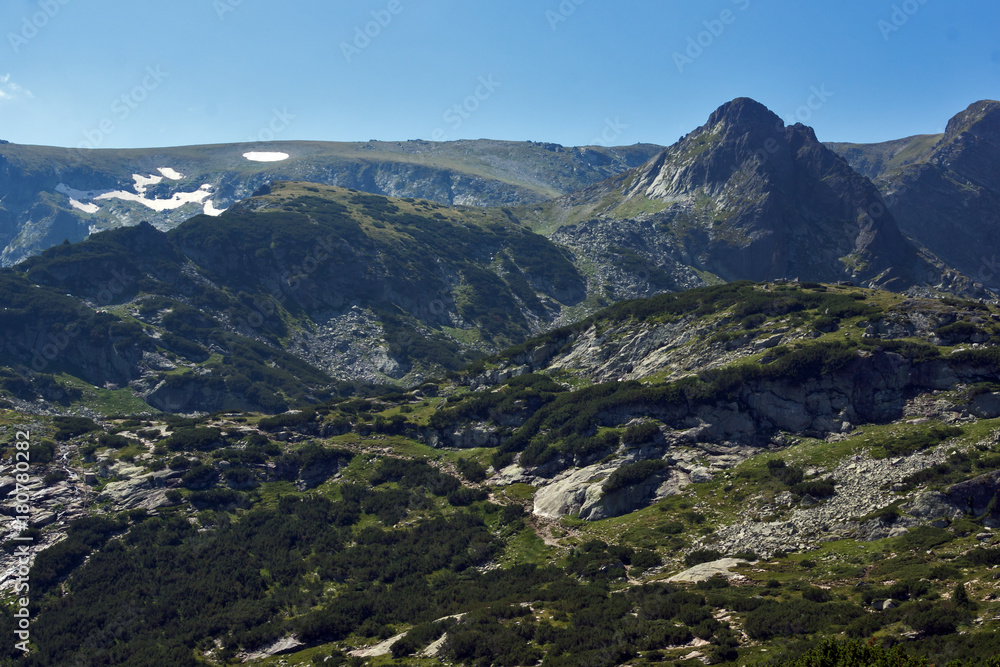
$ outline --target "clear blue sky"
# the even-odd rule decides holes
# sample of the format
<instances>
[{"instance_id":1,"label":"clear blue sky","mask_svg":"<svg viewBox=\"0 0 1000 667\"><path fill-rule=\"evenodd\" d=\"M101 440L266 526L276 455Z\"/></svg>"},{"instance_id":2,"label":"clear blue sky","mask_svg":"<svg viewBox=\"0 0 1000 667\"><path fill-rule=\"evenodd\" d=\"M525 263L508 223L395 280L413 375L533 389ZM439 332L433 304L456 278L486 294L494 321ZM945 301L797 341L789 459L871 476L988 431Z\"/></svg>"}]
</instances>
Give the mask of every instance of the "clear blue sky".
<instances>
[{"instance_id":1,"label":"clear blue sky","mask_svg":"<svg viewBox=\"0 0 1000 667\"><path fill-rule=\"evenodd\" d=\"M558 142L567 145L649 142L668 144L703 123L714 108L735 97L751 96L789 120L798 112L823 140L867 142L942 131L948 118L977 99L1000 98L1000 4L993 0L841 0L832 3L794 0L504 0L50 0L5 0L0 7L0 137L14 142L63 146L140 147L247 141L251 139L379 140L485 138Z\"/></svg>"}]
</instances>

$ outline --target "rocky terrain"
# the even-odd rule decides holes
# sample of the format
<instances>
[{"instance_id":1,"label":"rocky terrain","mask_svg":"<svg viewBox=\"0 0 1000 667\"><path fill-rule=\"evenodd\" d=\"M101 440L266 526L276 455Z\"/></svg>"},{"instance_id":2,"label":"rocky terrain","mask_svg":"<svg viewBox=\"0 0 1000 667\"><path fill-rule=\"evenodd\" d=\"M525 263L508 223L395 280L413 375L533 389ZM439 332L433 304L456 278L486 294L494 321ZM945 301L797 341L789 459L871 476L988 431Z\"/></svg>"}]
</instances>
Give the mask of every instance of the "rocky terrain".
<instances>
[{"instance_id":1,"label":"rocky terrain","mask_svg":"<svg viewBox=\"0 0 1000 667\"><path fill-rule=\"evenodd\" d=\"M63 607L40 601L39 630L63 656L103 656L117 630L141 642L147 630L119 615L100 615L94 642L75 646L50 623L92 594L104 568L134 568L159 557L187 563L188 576L136 570L98 586L124 590L136 582L172 597L221 571L204 566L223 554L224 540L253 541L251 561L225 570L276 572L288 549L314 565L345 557L300 604L291 620L262 616L234 633L236 606L214 626L197 626L200 657L256 664L310 664L314 657L386 663L417 654L434 664L467 659L472 646L491 646L492 656L566 651L537 630L568 612L582 628L589 613L609 620L627 617L600 606L625 596L689 595L686 603L711 607L673 623L677 633L630 646L633 655L608 662L667 659L737 665L778 655L791 659L808 649L795 642L811 633L900 644L922 655L968 658L987 648L995 626L1000 450L1000 311L996 303L914 297L849 285L740 282L623 303L409 391L339 399L273 416L236 412L191 418L148 414L91 420L0 411L0 432L12 457L15 430L33 432L29 535L32 581L64 585ZM439 600L418 616L399 610L368 626L352 613L345 626L323 620L355 595L432 596L453 577L494 592L538 576L574 584L534 584L491 603ZM432 561L431 590L394 579L391 551L366 575L354 569L373 559L350 554L388 540L402 550L421 534L430 539L420 553L437 553L449 538L471 528L452 558L473 558L474 567ZM306 534L287 533L294 545L267 551L278 524L321 507L337 512L310 526L347 531L354 541L335 551L315 550ZM12 527L19 501L12 458L4 460L1 512ZM1 591L14 586L20 553L0 548ZM524 628L516 637L469 643L480 625ZM821 625L783 626L779 611L787 607ZM634 614L655 637L652 608L640 606ZM601 647L617 646L613 629L600 627ZM159 614L141 594L135 604L142 615ZM953 619L939 629L919 614ZM367 327L361 312L352 311L351 328ZM574 597L584 585L590 602Z\"/></svg>"}]
</instances>

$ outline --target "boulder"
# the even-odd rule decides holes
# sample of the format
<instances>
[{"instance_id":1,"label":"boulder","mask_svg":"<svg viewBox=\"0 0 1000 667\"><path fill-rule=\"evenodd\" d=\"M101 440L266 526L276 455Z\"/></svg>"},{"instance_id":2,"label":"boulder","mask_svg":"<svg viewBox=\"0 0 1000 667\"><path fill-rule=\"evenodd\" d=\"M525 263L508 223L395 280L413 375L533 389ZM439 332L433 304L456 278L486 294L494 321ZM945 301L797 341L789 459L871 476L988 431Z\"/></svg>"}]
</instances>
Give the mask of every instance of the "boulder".
<instances>
[{"instance_id":1,"label":"boulder","mask_svg":"<svg viewBox=\"0 0 1000 667\"><path fill-rule=\"evenodd\" d=\"M738 565L749 562L743 559L731 558L722 558L714 561L698 564L667 579L668 582L673 582L694 583L705 580L717 575L721 575L731 579L742 576L729 571Z\"/></svg>"},{"instance_id":2,"label":"boulder","mask_svg":"<svg viewBox=\"0 0 1000 667\"><path fill-rule=\"evenodd\" d=\"M704 467L699 467L690 471L689 475L691 483L705 483L713 480L713 476L709 469Z\"/></svg>"},{"instance_id":3,"label":"boulder","mask_svg":"<svg viewBox=\"0 0 1000 667\"><path fill-rule=\"evenodd\" d=\"M992 419L1000 417L1000 393L995 392L980 394L974 398L969 408L970 412L977 417L985 419Z\"/></svg>"},{"instance_id":4,"label":"boulder","mask_svg":"<svg viewBox=\"0 0 1000 667\"><path fill-rule=\"evenodd\" d=\"M579 518L594 521L626 514L646 506L655 498L659 496L664 486L680 487L682 475L680 472L673 471L665 484L662 474L655 474L640 483L606 494L603 490L603 482L591 485L587 490L584 501L579 512Z\"/></svg>"},{"instance_id":5,"label":"boulder","mask_svg":"<svg viewBox=\"0 0 1000 667\"><path fill-rule=\"evenodd\" d=\"M133 509L154 509L172 504L167 500L165 487L168 479L176 478L181 475L181 471L163 470L136 477L132 479L107 483L97 500L109 500L116 510Z\"/></svg>"},{"instance_id":6,"label":"boulder","mask_svg":"<svg viewBox=\"0 0 1000 667\"><path fill-rule=\"evenodd\" d=\"M551 483L539 489L535 494L533 512L536 515L549 518L559 518L563 516L578 513L586 502L589 487L597 485L599 494L599 487L616 467L606 463L598 463L559 476Z\"/></svg>"},{"instance_id":7,"label":"boulder","mask_svg":"<svg viewBox=\"0 0 1000 667\"><path fill-rule=\"evenodd\" d=\"M50 511L41 511L31 517L29 521L30 528L41 528L56 521L56 515Z\"/></svg>"},{"instance_id":8,"label":"boulder","mask_svg":"<svg viewBox=\"0 0 1000 667\"><path fill-rule=\"evenodd\" d=\"M929 491L920 494L915 497L908 511L910 515L916 518L927 521L943 518L950 520L960 517L963 512L957 509L946 495L936 492Z\"/></svg>"},{"instance_id":9,"label":"boulder","mask_svg":"<svg viewBox=\"0 0 1000 667\"><path fill-rule=\"evenodd\" d=\"M946 491L947 501L955 508L963 512L971 512L977 516L984 514L989 507L991 502L1000 494L1000 471L995 471L954 485Z\"/></svg>"}]
</instances>

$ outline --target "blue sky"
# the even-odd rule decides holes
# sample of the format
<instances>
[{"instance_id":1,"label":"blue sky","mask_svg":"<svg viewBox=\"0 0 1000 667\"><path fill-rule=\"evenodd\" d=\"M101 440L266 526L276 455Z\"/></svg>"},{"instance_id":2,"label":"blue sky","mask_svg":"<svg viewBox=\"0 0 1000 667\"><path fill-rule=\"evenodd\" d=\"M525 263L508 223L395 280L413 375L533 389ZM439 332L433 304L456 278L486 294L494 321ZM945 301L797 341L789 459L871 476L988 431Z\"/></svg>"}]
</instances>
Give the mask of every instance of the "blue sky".
<instances>
[{"instance_id":1,"label":"blue sky","mask_svg":"<svg viewBox=\"0 0 1000 667\"><path fill-rule=\"evenodd\" d=\"M0 9L0 138L19 143L110 148L303 139L340 141L483 138L558 142L564 145L654 143L669 144L701 124L722 103L739 96L754 97L787 120L801 120L815 127L820 140L868 142L943 131L947 119L977 99L1000 99L1000 4L994 0L841 0L835 3L782 0L505 0L169 0L6 0Z\"/></svg>"}]
</instances>

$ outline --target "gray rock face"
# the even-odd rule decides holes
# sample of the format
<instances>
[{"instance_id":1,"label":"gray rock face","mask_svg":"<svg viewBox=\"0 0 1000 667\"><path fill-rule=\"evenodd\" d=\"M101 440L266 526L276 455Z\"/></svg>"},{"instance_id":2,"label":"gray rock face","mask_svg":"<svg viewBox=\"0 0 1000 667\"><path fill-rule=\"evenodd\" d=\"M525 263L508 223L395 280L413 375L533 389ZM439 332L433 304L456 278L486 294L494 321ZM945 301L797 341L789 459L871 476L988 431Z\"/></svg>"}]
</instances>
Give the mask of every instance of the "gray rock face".
<instances>
[{"instance_id":1,"label":"gray rock face","mask_svg":"<svg viewBox=\"0 0 1000 667\"><path fill-rule=\"evenodd\" d=\"M719 575L729 578L735 578L740 576L729 571L739 565L749 562L743 559L731 558L724 558L713 561L699 564L692 567L668 578L667 582L695 583L706 580Z\"/></svg>"},{"instance_id":2,"label":"gray rock face","mask_svg":"<svg viewBox=\"0 0 1000 667\"><path fill-rule=\"evenodd\" d=\"M600 494L600 486L615 468L611 465L600 463L575 470L556 478L549 484L540 488L535 494L533 514L549 518L558 518L562 516L578 513L588 499L588 495L592 499ZM595 491L589 491L593 487Z\"/></svg>"},{"instance_id":3,"label":"gray rock face","mask_svg":"<svg viewBox=\"0 0 1000 667\"><path fill-rule=\"evenodd\" d=\"M979 395L974 398L970 407L970 412L976 416L983 419L992 419L1000 417L1000 393L994 392Z\"/></svg>"},{"instance_id":4,"label":"gray rock face","mask_svg":"<svg viewBox=\"0 0 1000 667\"><path fill-rule=\"evenodd\" d=\"M586 220L560 229L554 237L605 270L598 279L613 286L630 282L616 276L615 264L634 266L634 283L661 289L680 289L705 271L726 280L765 280L798 278L830 282L846 280L869 284L891 284L897 289L942 281L943 273L934 261L921 255L901 233L874 185L819 142L811 129L800 124L786 127L780 118L755 101L741 97L718 108L703 125L628 175L587 189L557 202L567 217ZM637 215L630 213L634 206L648 212ZM609 211L607 201L617 202Z\"/></svg>"},{"instance_id":5,"label":"gray rock face","mask_svg":"<svg viewBox=\"0 0 1000 667\"><path fill-rule=\"evenodd\" d=\"M994 513L1000 515L1000 471L996 471L952 486L948 489L945 497L947 502L958 510L972 513L977 516L984 514L992 503Z\"/></svg>"},{"instance_id":6,"label":"gray rock face","mask_svg":"<svg viewBox=\"0 0 1000 667\"><path fill-rule=\"evenodd\" d=\"M952 520L961 516L962 512L954 506L947 496L938 492L928 491L917 496L906 509L910 515L924 521L929 521L941 518Z\"/></svg>"},{"instance_id":7,"label":"gray rock face","mask_svg":"<svg viewBox=\"0 0 1000 667\"><path fill-rule=\"evenodd\" d=\"M689 483L688 476L678 469L665 469L636 484L608 493L604 493L603 484L615 470L629 461L619 460L614 462L600 463L566 472L556 476L551 482L540 487L534 497L534 514L549 518L557 518L568 515L576 515L581 519L593 521L623 515L644 507L654 500L677 492Z\"/></svg>"},{"instance_id":8,"label":"gray rock face","mask_svg":"<svg viewBox=\"0 0 1000 667\"><path fill-rule=\"evenodd\" d=\"M713 481L713 476L707 468L703 467L693 469L689 474L690 481L693 483L703 483Z\"/></svg>"},{"instance_id":9,"label":"gray rock face","mask_svg":"<svg viewBox=\"0 0 1000 667\"><path fill-rule=\"evenodd\" d=\"M132 509L154 509L172 504L166 496L168 480L177 480L181 475L181 471L163 470L145 474L126 480L107 483L97 500L109 500L114 507L119 510Z\"/></svg>"}]
</instances>

